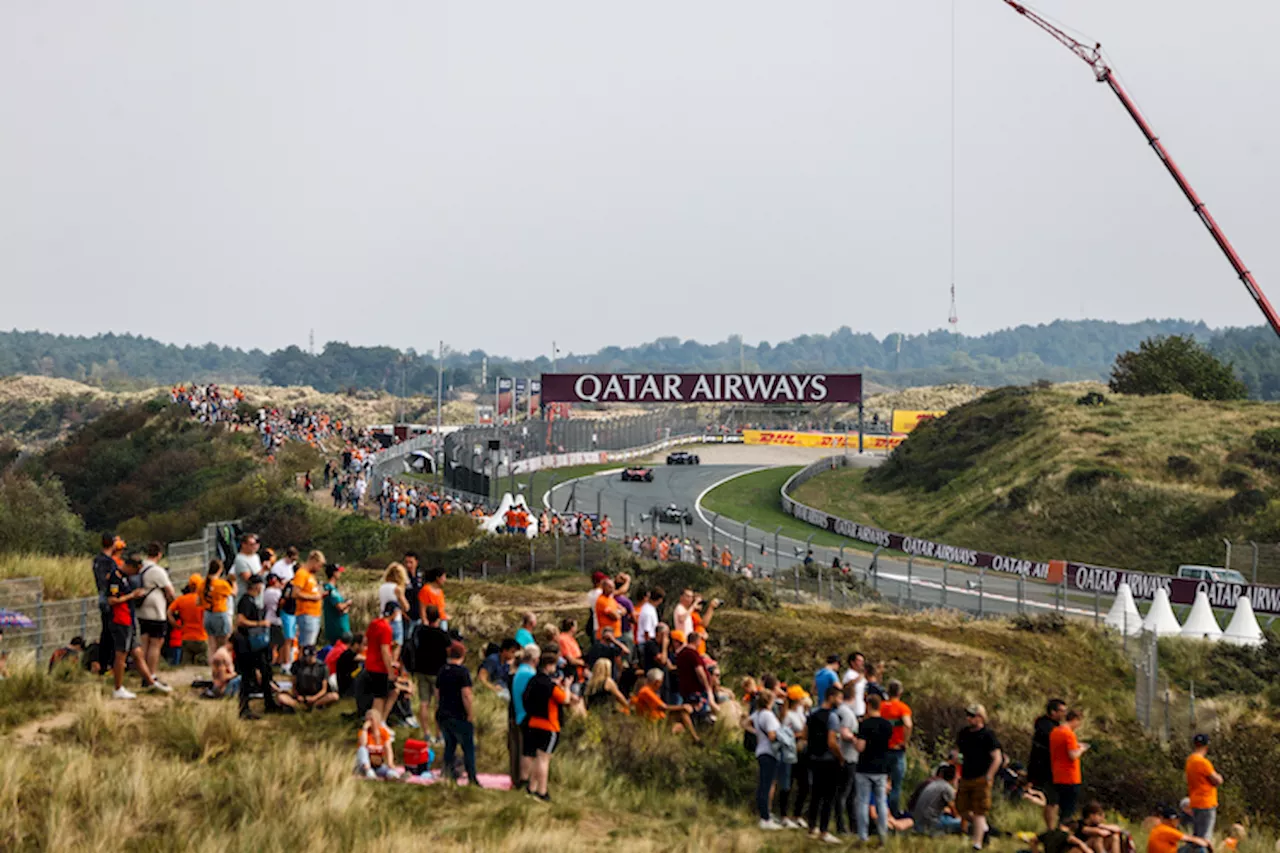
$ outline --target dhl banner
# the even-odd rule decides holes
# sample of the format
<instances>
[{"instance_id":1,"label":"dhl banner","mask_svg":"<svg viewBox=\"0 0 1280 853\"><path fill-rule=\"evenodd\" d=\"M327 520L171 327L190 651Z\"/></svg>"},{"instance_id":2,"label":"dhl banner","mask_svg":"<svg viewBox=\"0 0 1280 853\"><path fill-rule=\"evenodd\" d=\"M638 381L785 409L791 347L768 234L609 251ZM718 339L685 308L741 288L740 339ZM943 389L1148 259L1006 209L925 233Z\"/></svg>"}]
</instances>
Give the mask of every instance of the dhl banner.
<instances>
[{"instance_id":1,"label":"dhl banner","mask_svg":"<svg viewBox=\"0 0 1280 853\"><path fill-rule=\"evenodd\" d=\"M845 448L845 434L838 434L761 430L742 430L743 443L747 445L759 445L788 446L814 448ZM895 449L907 436L898 434L890 435L877 434L863 436L863 446L865 450L885 451ZM851 433L848 437L849 448L857 448L857 433Z\"/></svg>"},{"instance_id":2,"label":"dhl banner","mask_svg":"<svg viewBox=\"0 0 1280 853\"><path fill-rule=\"evenodd\" d=\"M939 418L945 415L947 411L922 411L900 410L894 409L892 415L892 432L897 433L909 433L923 421Z\"/></svg>"}]
</instances>

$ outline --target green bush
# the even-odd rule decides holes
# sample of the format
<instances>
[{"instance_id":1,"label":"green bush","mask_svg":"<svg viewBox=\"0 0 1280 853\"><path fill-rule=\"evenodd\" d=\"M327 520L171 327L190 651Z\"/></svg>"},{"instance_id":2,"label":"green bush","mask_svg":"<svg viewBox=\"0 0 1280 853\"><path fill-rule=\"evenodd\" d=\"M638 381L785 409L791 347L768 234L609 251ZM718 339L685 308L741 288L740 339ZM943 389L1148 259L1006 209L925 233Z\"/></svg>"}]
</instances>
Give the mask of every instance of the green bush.
<instances>
[{"instance_id":1,"label":"green bush","mask_svg":"<svg viewBox=\"0 0 1280 853\"><path fill-rule=\"evenodd\" d=\"M329 561L347 564L362 564L385 549L393 529L390 525L361 515L347 514L339 517L327 533L317 538L316 547L323 551Z\"/></svg>"},{"instance_id":2,"label":"green bush","mask_svg":"<svg viewBox=\"0 0 1280 853\"><path fill-rule=\"evenodd\" d=\"M1142 395L1182 393L1200 400L1230 400L1247 398L1247 387L1235 376L1232 366L1219 360L1191 337L1175 336L1149 338L1140 343L1138 351L1128 351L1117 356L1109 385L1113 392Z\"/></svg>"},{"instance_id":3,"label":"green bush","mask_svg":"<svg viewBox=\"0 0 1280 853\"><path fill-rule=\"evenodd\" d=\"M661 587L666 591L667 607L673 607L683 589L691 588L701 595L705 601L720 597L729 607L757 611L772 611L777 609L778 602L770 586L689 563L677 562L660 564L654 569L641 571L634 579L638 596L646 589Z\"/></svg>"},{"instance_id":4,"label":"green bush","mask_svg":"<svg viewBox=\"0 0 1280 853\"><path fill-rule=\"evenodd\" d=\"M1280 454L1280 426L1257 431L1252 437L1253 444L1259 450L1265 453L1271 453Z\"/></svg>"},{"instance_id":5,"label":"green bush","mask_svg":"<svg viewBox=\"0 0 1280 853\"><path fill-rule=\"evenodd\" d=\"M1181 455L1172 455L1167 458L1166 467L1174 476L1181 478L1189 478L1197 476L1201 471L1201 466L1189 457Z\"/></svg>"},{"instance_id":6,"label":"green bush","mask_svg":"<svg viewBox=\"0 0 1280 853\"><path fill-rule=\"evenodd\" d=\"M1128 479L1128 474L1112 466L1101 464L1093 464L1080 467L1070 472L1066 477L1065 486L1068 491L1075 492L1085 492L1090 491L1106 480L1123 480Z\"/></svg>"},{"instance_id":7,"label":"green bush","mask_svg":"<svg viewBox=\"0 0 1280 853\"><path fill-rule=\"evenodd\" d=\"M70 511L67 499L58 481L50 478L40 483L26 475L12 471L0 475L0 552L20 552L62 554L80 553L91 549L81 520Z\"/></svg>"},{"instance_id":8,"label":"green bush","mask_svg":"<svg viewBox=\"0 0 1280 853\"><path fill-rule=\"evenodd\" d=\"M1238 516L1255 515L1266 509L1269 501L1265 492L1257 489L1249 489L1237 493L1228 499L1226 508L1229 515Z\"/></svg>"},{"instance_id":9,"label":"green bush","mask_svg":"<svg viewBox=\"0 0 1280 853\"><path fill-rule=\"evenodd\" d=\"M1228 467L1219 475L1218 484L1223 488L1237 490L1249 489L1254 487L1253 477L1247 470L1237 467Z\"/></svg>"}]
</instances>

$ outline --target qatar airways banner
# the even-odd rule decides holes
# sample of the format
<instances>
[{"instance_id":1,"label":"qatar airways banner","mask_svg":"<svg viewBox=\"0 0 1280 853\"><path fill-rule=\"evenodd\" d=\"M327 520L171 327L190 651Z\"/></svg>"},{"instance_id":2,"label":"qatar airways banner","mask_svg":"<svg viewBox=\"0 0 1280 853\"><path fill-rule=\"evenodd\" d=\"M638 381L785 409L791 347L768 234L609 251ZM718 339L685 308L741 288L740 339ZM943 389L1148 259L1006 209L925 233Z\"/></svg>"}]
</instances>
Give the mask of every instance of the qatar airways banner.
<instances>
[{"instance_id":1,"label":"qatar airways banner","mask_svg":"<svg viewBox=\"0 0 1280 853\"><path fill-rule=\"evenodd\" d=\"M542 374L542 397L544 402L641 403L732 403L783 404L858 403L861 397L861 374L755 374L733 373L656 374L652 373L602 374Z\"/></svg>"},{"instance_id":2,"label":"qatar airways banner","mask_svg":"<svg viewBox=\"0 0 1280 853\"><path fill-rule=\"evenodd\" d=\"M1105 595L1114 595L1121 583L1128 583L1136 600L1152 600L1158 589L1165 589L1173 605L1192 605L1199 591L1205 592L1212 607L1232 610L1240 597L1249 598L1256 613L1280 614L1280 587L1252 584L1240 584L1189 579L1074 563L1066 563L1066 580L1069 588L1087 592L1095 592Z\"/></svg>"}]
</instances>

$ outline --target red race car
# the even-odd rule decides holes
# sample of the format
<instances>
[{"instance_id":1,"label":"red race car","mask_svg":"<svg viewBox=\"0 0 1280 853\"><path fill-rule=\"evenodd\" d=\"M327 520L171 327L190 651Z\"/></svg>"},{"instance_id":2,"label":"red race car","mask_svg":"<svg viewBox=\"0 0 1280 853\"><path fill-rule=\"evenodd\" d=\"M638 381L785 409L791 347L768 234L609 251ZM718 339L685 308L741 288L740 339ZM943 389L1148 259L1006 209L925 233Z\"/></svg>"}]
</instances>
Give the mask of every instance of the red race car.
<instances>
[{"instance_id":1,"label":"red race car","mask_svg":"<svg viewBox=\"0 0 1280 853\"><path fill-rule=\"evenodd\" d=\"M653 469L646 467L627 467L621 472L621 481L634 481L653 482Z\"/></svg>"}]
</instances>

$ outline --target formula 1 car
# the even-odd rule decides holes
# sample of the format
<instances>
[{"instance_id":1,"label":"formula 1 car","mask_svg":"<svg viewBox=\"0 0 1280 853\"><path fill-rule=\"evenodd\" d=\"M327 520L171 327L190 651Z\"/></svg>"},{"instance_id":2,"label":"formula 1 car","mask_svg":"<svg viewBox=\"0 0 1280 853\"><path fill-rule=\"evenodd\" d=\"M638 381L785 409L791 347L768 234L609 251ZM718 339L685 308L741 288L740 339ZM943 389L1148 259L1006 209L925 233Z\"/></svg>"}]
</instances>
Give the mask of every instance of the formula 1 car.
<instances>
[{"instance_id":1,"label":"formula 1 car","mask_svg":"<svg viewBox=\"0 0 1280 853\"><path fill-rule=\"evenodd\" d=\"M642 522L651 518L656 518L659 523L678 524L682 523L689 525L693 523L693 514L688 508L682 509L672 502L665 507L654 506L650 512L641 516Z\"/></svg>"},{"instance_id":2,"label":"formula 1 car","mask_svg":"<svg viewBox=\"0 0 1280 853\"><path fill-rule=\"evenodd\" d=\"M700 465L700 459L698 455L685 451L677 451L667 455L666 462L667 465Z\"/></svg>"},{"instance_id":3,"label":"formula 1 car","mask_svg":"<svg viewBox=\"0 0 1280 853\"><path fill-rule=\"evenodd\" d=\"M625 482L630 481L635 481L652 482L654 477L652 468L642 467L626 467L621 473L621 481Z\"/></svg>"}]
</instances>

